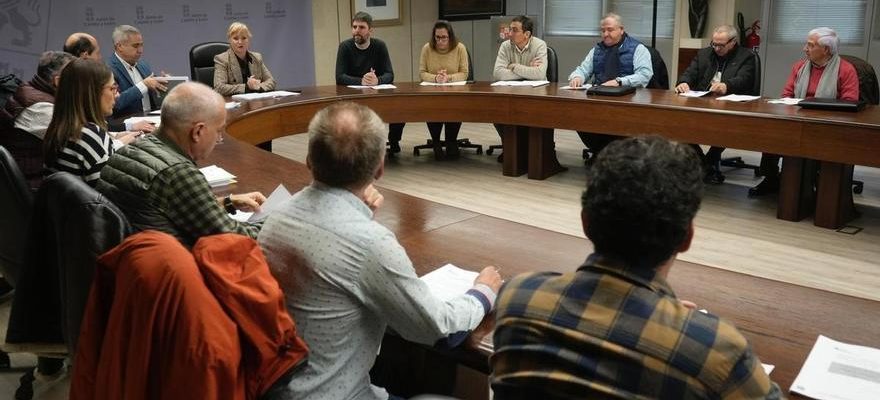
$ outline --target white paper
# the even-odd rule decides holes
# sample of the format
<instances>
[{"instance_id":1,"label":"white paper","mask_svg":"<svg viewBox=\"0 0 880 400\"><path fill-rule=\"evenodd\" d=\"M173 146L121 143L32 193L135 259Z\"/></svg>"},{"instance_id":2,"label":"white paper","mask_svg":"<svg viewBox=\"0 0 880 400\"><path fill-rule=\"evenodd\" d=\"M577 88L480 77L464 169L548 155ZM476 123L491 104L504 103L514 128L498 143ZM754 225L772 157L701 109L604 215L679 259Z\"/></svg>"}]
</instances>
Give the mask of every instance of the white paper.
<instances>
[{"instance_id":1,"label":"white paper","mask_svg":"<svg viewBox=\"0 0 880 400\"><path fill-rule=\"evenodd\" d=\"M800 371L789 390L815 399L856 400L880 399L880 349L848 344L836 341L820 335Z\"/></svg>"},{"instance_id":2,"label":"white paper","mask_svg":"<svg viewBox=\"0 0 880 400\"><path fill-rule=\"evenodd\" d=\"M396 86L392 84L382 84L378 85L371 86L365 85L349 85L346 87L357 89L374 89L378 90L385 89L396 89Z\"/></svg>"},{"instance_id":3,"label":"white paper","mask_svg":"<svg viewBox=\"0 0 880 400\"><path fill-rule=\"evenodd\" d=\"M253 215L255 213L251 212L245 212L240 210L236 210L236 213L230 215L231 218L243 223L248 222Z\"/></svg>"},{"instance_id":4,"label":"white paper","mask_svg":"<svg viewBox=\"0 0 880 400\"><path fill-rule=\"evenodd\" d=\"M804 99L796 98L782 98L778 99L774 99L768 100L768 103L775 104L795 105L799 103L799 102Z\"/></svg>"},{"instance_id":5,"label":"white paper","mask_svg":"<svg viewBox=\"0 0 880 400\"><path fill-rule=\"evenodd\" d=\"M762 96L747 95L743 95L732 94L724 96L718 97L717 100L728 101L743 102L752 101L760 98Z\"/></svg>"},{"instance_id":6,"label":"white paper","mask_svg":"<svg viewBox=\"0 0 880 400\"><path fill-rule=\"evenodd\" d=\"M158 79L163 79L170 82L171 81L178 81L185 82L190 80L191 79L187 76L161 76L153 75Z\"/></svg>"},{"instance_id":7,"label":"white paper","mask_svg":"<svg viewBox=\"0 0 880 400\"><path fill-rule=\"evenodd\" d=\"M688 97L701 97L711 92L707 91L696 91L690 90L686 92L679 93L679 96Z\"/></svg>"},{"instance_id":8,"label":"white paper","mask_svg":"<svg viewBox=\"0 0 880 400\"><path fill-rule=\"evenodd\" d=\"M463 294L473 287L474 281L479 274L476 272L465 270L451 264L447 264L419 278L426 283L433 296L445 302Z\"/></svg>"},{"instance_id":9,"label":"white paper","mask_svg":"<svg viewBox=\"0 0 880 400\"><path fill-rule=\"evenodd\" d=\"M146 121L158 127L161 121L161 116L140 116L138 117L131 117L124 120L125 126L130 126L141 121Z\"/></svg>"},{"instance_id":10,"label":"white paper","mask_svg":"<svg viewBox=\"0 0 880 400\"><path fill-rule=\"evenodd\" d=\"M569 85L564 86L560 87L560 89L567 90L585 90L593 86L592 84L584 84L578 87L573 87Z\"/></svg>"},{"instance_id":11,"label":"white paper","mask_svg":"<svg viewBox=\"0 0 880 400\"><path fill-rule=\"evenodd\" d=\"M771 373L775 368L775 366L774 365L762 363L762 367L767 375L769 376Z\"/></svg>"},{"instance_id":12,"label":"white paper","mask_svg":"<svg viewBox=\"0 0 880 400\"><path fill-rule=\"evenodd\" d=\"M467 81L460 81L443 83L439 83L422 81L419 86L462 86L467 84Z\"/></svg>"},{"instance_id":13,"label":"white paper","mask_svg":"<svg viewBox=\"0 0 880 400\"><path fill-rule=\"evenodd\" d=\"M236 182L235 176L222 168L215 165L212 165L198 169L205 177L211 187L216 187L228 185Z\"/></svg>"},{"instance_id":14,"label":"white paper","mask_svg":"<svg viewBox=\"0 0 880 400\"><path fill-rule=\"evenodd\" d=\"M153 110L148 113L148 115L160 115L161 113L161 109L156 109L158 110Z\"/></svg>"},{"instance_id":15,"label":"white paper","mask_svg":"<svg viewBox=\"0 0 880 400\"><path fill-rule=\"evenodd\" d=\"M492 83L491 86L523 86L536 87L550 84L548 80L518 80L516 81L497 81Z\"/></svg>"},{"instance_id":16,"label":"white paper","mask_svg":"<svg viewBox=\"0 0 880 400\"><path fill-rule=\"evenodd\" d=\"M273 191L261 206L261 211L252 215L248 220L252 222L264 219L271 213L280 208L286 201L292 197L292 195L283 184L279 184Z\"/></svg>"},{"instance_id":17,"label":"white paper","mask_svg":"<svg viewBox=\"0 0 880 400\"><path fill-rule=\"evenodd\" d=\"M242 104L239 102L232 101L234 102L229 102L225 103L225 107L227 110L239 107Z\"/></svg>"},{"instance_id":18,"label":"white paper","mask_svg":"<svg viewBox=\"0 0 880 400\"><path fill-rule=\"evenodd\" d=\"M238 101L243 101L263 99L290 96L299 95L301 94L296 92L282 91L270 91L272 92L236 94L232 96L232 99Z\"/></svg>"}]
</instances>

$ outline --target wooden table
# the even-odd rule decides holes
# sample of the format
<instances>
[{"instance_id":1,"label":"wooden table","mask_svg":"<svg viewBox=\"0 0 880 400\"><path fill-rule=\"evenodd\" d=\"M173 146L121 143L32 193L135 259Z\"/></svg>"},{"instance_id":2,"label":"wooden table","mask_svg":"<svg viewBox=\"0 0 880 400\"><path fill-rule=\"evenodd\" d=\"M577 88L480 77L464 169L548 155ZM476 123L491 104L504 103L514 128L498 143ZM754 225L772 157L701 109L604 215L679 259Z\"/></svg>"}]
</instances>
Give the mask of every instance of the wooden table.
<instances>
[{"instance_id":1,"label":"wooden table","mask_svg":"<svg viewBox=\"0 0 880 400\"><path fill-rule=\"evenodd\" d=\"M819 334L852 344L880 347L880 303L685 262L677 261L670 273L669 281L679 297L695 301L698 305L733 321L748 339L763 362L777 365L770 377L787 391ZM394 232L407 251L420 276L447 262L475 270L489 264L501 266L504 277L531 271L570 271L578 267L591 250L591 245L586 239L553 232L431 202L382 188L387 202L377 214L377 220ZM261 150L231 137L218 146L206 164L217 164L238 176L238 183L225 188L218 193L258 190L269 194L280 182L293 192L310 183L310 175L304 165ZM462 349L457 356L479 371L488 372L487 353Z\"/></svg>"},{"instance_id":2,"label":"wooden table","mask_svg":"<svg viewBox=\"0 0 880 400\"><path fill-rule=\"evenodd\" d=\"M871 105L857 114L803 109L757 101L742 103L717 101L710 97L686 98L669 91L642 89L631 95L619 97L586 96L583 91L560 90L554 85L535 88L493 87L483 81L471 85L443 87L424 87L414 83L398 83L394 90L353 89L342 86L325 86L301 88L302 95L244 103L231 113L228 131L234 136L253 144L306 131L309 120L320 109L336 101L349 100L368 105L388 122L453 121L506 124L508 128L502 137L505 151L503 170L505 175L516 176L528 173L530 178L543 179L561 170L555 155L552 132L554 128L629 136L647 134L659 134L674 140L787 155L777 211L778 218L797 221L815 212L815 225L830 228L840 227L853 216L847 164L880 167L880 108ZM804 159L821 160L821 181L816 199L812 199L812 178L805 189L803 177L813 170L804 171ZM515 132L514 125L531 127L527 135Z\"/></svg>"}]
</instances>

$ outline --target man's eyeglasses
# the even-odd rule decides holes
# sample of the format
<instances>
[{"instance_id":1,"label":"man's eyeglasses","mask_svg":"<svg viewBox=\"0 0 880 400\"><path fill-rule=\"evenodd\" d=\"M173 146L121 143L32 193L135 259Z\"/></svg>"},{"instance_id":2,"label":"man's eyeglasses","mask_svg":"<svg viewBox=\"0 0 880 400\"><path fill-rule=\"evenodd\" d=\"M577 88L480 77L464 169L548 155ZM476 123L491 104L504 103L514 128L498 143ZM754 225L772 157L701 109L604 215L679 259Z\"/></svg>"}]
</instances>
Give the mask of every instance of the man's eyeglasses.
<instances>
[{"instance_id":1,"label":"man's eyeglasses","mask_svg":"<svg viewBox=\"0 0 880 400\"><path fill-rule=\"evenodd\" d=\"M449 36L437 35L434 36L436 40L440 41L449 39Z\"/></svg>"},{"instance_id":2,"label":"man's eyeglasses","mask_svg":"<svg viewBox=\"0 0 880 400\"><path fill-rule=\"evenodd\" d=\"M733 37L726 42L722 44L723 43L710 43L710 47L717 49L723 48L733 41Z\"/></svg>"}]
</instances>

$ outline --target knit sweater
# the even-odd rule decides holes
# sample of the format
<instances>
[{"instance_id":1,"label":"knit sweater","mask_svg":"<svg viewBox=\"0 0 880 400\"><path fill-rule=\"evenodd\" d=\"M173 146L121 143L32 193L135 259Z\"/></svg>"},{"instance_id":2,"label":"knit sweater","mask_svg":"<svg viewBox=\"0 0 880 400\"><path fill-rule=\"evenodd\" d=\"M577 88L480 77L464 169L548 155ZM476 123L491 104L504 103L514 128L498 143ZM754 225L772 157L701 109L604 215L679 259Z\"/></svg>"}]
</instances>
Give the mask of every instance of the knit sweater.
<instances>
[{"instance_id":1,"label":"knit sweater","mask_svg":"<svg viewBox=\"0 0 880 400\"><path fill-rule=\"evenodd\" d=\"M421 81L434 82L440 70L445 69L450 82L463 81L467 79L469 71L468 58L468 54L464 45L460 41L455 48L445 52L441 52L431 48L430 43L426 43L423 47L421 51L419 67Z\"/></svg>"}]
</instances>

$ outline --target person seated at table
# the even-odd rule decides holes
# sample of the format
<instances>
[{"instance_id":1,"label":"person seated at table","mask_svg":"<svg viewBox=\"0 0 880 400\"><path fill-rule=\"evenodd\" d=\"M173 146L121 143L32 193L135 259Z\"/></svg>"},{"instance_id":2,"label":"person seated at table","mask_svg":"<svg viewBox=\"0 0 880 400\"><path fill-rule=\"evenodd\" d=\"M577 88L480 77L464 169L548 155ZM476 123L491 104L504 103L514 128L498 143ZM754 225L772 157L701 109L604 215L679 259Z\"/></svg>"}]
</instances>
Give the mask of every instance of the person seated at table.
<instances>
[{"instance_id":1,"label":"person seated at table","mask_svg":"<svg viewBox=\"0 0 880 400\"><path fill-rule=\"evenodd\" d=\"M626 33L620 16L614 13L607 13L600 22L600 30L602 41L598 43L588 53L584 60L568 77L570 87L580 87L586 83L607 86L621 86L646 87L653 76L653 71L651 55L646 46ZM578 135L584 144L595 156L610 142L619 138L618 136L578 131Z\"/></svg>"},{"instance_id":2,"label":"person seated at table","mask_svg":"<svg viewBox=\"0 0 880 400\"><path fill-rule=\"evenodd\" d=\"M496 59L493 72L493 78L497 80L546 80L548 64L547 57L547 45L541 38L533 37L534 25L532 19L524 15L520 15L513 18L509 26L509 39L501 44ZM494 124L497 133L503 138L503 124ZM497 157L499 162L503 161L503 153Z\"/></svg>"},{"instance_id":3,"label":"person seated at table","mask_svg":"<svg viewBox=\"0 0 880 400\"><path fill-rule=\"evenodd\" d=\"M712 314L697 311L692 303L679 300L666 279L679 253L689 250L694 234L694 220L704 192L699 158L688 145L672 142L658 136L626 138L610 144L600 153L587 173L587 187L582 196L581 220L584 232L593 244L594 251L578 269L564 274L544 272L519 275L510 280L499 293L490 380L495 399L634 398L681 399L725 398L781 398L780 387L770 380L748 342L731 323Z\"/></svg>"},{"instance_id":4,"label":"person seated at table","mask_svg":"<svg viewBox=\"0 0 880 400\"><path fill-rule=\"evenodd\" d=\"M284 398L309 399L389 399L389 394L384 389L371 385L369 371L374 362L387 327L407 340L430 345L443 339L450 345L458 345L492 308L501 278L493 266L483 269L467 292L447 301L438 300L418 277L410 259L391 231L373 219L384 198L372 185L383 175L386 127L377 114L365 106L350 102L339 102L319 111L310 122L307 164L313 175L313 181L267 218L258 239L271 269L285 293L288 311L296 317L297 326L310 351L308 365L293 377Z\"/></svg>"},{"instance_id":5,"label":"person seated at table","mask_svg":"<svg viewBox=\"0 0 880 400\"><path fill-rule=\"evenodd\" d=\"M223 96L230 96L235 94L274 91L276 83L272 75L266 66L260 53L249 51L250 41L252 37L250 30L244 23L234 22L228 27L227 34L230 46L226 52L219 54L214 57L215 68L214 73L214 89Z\"/></svg>"},{"instance_id":6,"label":"person seated at table","mask_svg":"<svg viewBox=\"0 0 880 400\"><path fill-rule=\"evenodd\" d=\"M215 197L204 175L199 170L195 162L203 161L210 155L221 136L226 123L226 112L224 99L209 87L198 82L185 82L172 89L163 101L160 126L154 134L121 149L111 157L102 171L97 188L124 212L135 231L153 229L171 234L187 246L191 246L202 236L228 232L242 234L256 239L261 225L239 222L228 215L237 211L258 211L265 198L261 193L231 194L221 198Z\"/></svg>"},{"instance_id":7,"label":"person seated at table","mask_svg":"<svg viewBox=\"0 0 880 400\"><path fill-rule=\"evenodd\" d=\"M112 139L107 130L108 126L106 118L112 114L114 104L118 94L113 75L105 64L93 60L83 59L76 59L69 62L61 72L51 119L45 132L43 145L44 151L44 165L51 171L65 171L81 177L87 183L93 186L98 179L102 168L114 151ZM130 143L140 135L134 132L129 132L117 138L124 143Z\"/></svg>"},{"instance_id":8,"label":"person seated at table","mask_svg":"<svg viewBox=\"0 0 880 400\"><path fill-rule=\"evenodd\" d=\"M716 95L739 94L752 94L755 85L756 69L755 56L752 51L739 45L737 29L730 25L722 25L715 28L712 35L712 41L709 47L699 50L696 56L681 76L675 89L676 93L683 93L691 90L698 91L706 90ZM725 148L712 146L705 155L704 164L706 173L704 177L704 183L719 184L723 183L725 178L720 169L720 163L721 155Z\"/></svg>"},{"instance_id":9,"label":"person seated at table","mask_svg":"<svg viewBox=\"0 0 880 400\"><path fill-rule=\"evenodd\" d=\"M422 47L419 60L420 79L425 82L446 83L463 81L467 79L469 72L468 53L463 43L459 42L450 23L444 20L439 20L433 25L431 40ZM457 139L462 122L428 122L427 125L432 141L435 160L456 159L460 156ZM444 125L446 129L445 139L446 151L444 152L440 138Z\"/></svg>"},{"instance_id":10,"label":"person seated at table","mask_svg":"<svg viewBox=\"0 0 880 400\"><path fill-rule=\"evenodd\" d=\"M819 27L809 31L806 43L803 48L806 57L795 62L781 94L782 98L805 98L809 97L826 98L855 101L859 101L859 83L857 74L853 65L839 56L838 52L840 40L835 30L828 27ZM779 169L780 154L762 153L760 171L764 178L759 184L749 189L749 196L754 197L778 192L780 184Z\"/></svg>"},{"instance_id":11,"label":"person seated at table","mask_svg":"<svg viewBox=\"0 0 880 400\"><path fill-rule=\"evenodd\" d=\"M114 55L110 57L109 64L112 70L119 89L119 97L115 106L113 115L114 119L147 113L158 108L160 104L158 95L167 91L167 79L154 75L150 65L142 58L144 50L144 40L140 31L132 25L119 25L112 31L112 38L114 45Z\"/></svg>"},{"instance_id":12,"label":"person seated at table","mask_svg":"<svg viewBox=\"0 0 880 400\"><path fill-rule=\"evenodd\" d=\"M394 72L386 44L382 40L372 37L373 30L372 26L373 20L371 14L361 11L355 14L351 21L352 38L340 42L337 52L335 72L337 85L354 85L373 86L385 84L392 84L394 80ZM388 139L390 156L401 152L400 143L405 123L390 123Z\"/></svg>"}]
</instances>

